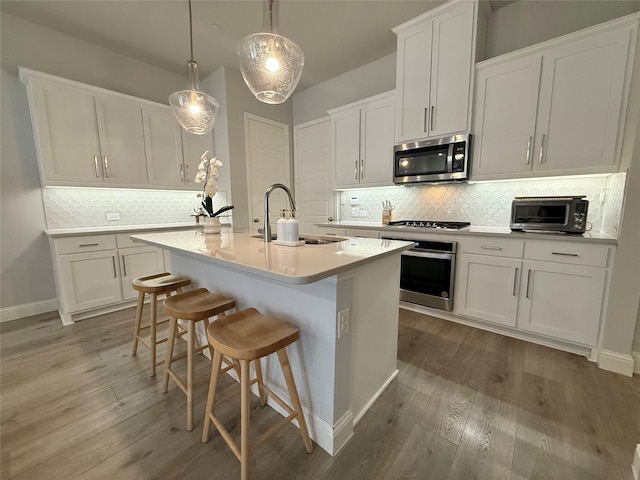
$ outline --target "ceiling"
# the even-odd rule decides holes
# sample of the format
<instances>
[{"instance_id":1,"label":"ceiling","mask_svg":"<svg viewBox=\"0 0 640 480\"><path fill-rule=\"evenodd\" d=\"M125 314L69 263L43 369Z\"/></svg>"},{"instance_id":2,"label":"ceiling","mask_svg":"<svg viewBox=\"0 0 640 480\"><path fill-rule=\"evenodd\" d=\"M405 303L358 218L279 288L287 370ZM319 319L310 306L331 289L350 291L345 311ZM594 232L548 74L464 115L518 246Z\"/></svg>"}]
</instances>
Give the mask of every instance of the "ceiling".
<instances>
[{"instance_id":1,"label":"ceiling","mask_svg":"<svg viewBox=\"0 0 640 480\"><path fill-rule=\"evenodd\" d=\"M19 1L1 0L0 6L1 11L123 54L178 74L185 75L189 51L189 29L188 4L186 0L45 0ZM305 66L298 89L301 90L394 52L396 48L396 40L391 28L441 4L441 0L281 0L280 5L280 32L300 45L305 55ZM203 78L222 66L238 67L234 46L241 37L258 31L262 24L262 2L257 0L194 0L192 4L194 36L194 57L200 68L200 77ZM514 0L492 0L491 5L494 10Z\"/></svg>"}]
</instances>

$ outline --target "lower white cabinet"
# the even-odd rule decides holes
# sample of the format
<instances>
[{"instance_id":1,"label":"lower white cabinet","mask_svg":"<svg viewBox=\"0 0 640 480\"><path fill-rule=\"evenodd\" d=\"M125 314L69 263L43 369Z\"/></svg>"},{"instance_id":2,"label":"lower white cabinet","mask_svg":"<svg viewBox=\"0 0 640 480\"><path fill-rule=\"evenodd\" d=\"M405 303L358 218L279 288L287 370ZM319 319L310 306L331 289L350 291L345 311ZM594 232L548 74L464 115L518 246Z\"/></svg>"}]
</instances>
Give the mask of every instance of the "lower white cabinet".
<instances>
[{"instance_id":1,"label":"lower white cabinet","mask_svg":"<svg viewBox=\"0 0 640 480\"><path fill-rule=\"evenodd\" d=\"M137 298L137 292L132 289L131 283L136 277L163 272L165 267L164 251L159 248L137 244L131 241L128 234L89 235L57 238L51 240L52 254L60 315L64 324L72 323L75 319L86 318L100 313L100 309L113 308Z\"/></svg>"}]
</instances>

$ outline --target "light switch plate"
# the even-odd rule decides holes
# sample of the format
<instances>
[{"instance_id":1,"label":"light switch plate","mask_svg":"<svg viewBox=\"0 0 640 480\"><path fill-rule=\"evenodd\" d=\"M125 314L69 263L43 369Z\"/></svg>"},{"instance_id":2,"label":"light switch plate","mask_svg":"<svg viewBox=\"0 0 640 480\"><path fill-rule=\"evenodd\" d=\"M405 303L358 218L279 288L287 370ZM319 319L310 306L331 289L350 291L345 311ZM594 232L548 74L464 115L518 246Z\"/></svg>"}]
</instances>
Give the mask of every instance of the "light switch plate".
<instances>
[{"instance_id":1,"label":"light switch plate","mask_svg":"<svg viewBox=\"0 0 640 480\"><path fill-rule=\"evenodd\" d=\"M106 220L109 221L116 221L120 220L120 214L117 212L109 212L111 213L106 213Z\"/></svg>"},{"instance_id":2,"label":"light switch plate","mask_svg":"<svg viewBox=\"0 0 640 480\"><path fill-rule=\"evenodd\" d=\"M359 208L357 207L352 207L351 210L351 216L354 217L358 217L359 213Z\"/></svg>"},{"instance_id":3,"label":"light switch plate","mask_svg":"<svg viewBox=\"0 0 640 480\"><path fill-rule=\"evenodd\" d=\"M359 213L359 217L367 217L367 211L365 210L360 209L358 213Z\"/></svg>"}]
</instances>

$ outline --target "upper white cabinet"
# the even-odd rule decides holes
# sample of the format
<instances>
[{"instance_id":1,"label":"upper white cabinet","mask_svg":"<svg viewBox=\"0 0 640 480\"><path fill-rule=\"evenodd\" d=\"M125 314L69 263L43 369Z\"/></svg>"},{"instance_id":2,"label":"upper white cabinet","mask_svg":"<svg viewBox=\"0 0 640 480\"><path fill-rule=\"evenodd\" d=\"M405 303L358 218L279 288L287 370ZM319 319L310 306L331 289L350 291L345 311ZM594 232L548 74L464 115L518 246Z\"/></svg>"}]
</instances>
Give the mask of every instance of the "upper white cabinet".
<instances>
[{"instance_id":1,"label":"upper white cabinet","mask_svg":"<svg viewBox=\"0 0 640 480\"><path fill-rule=\"evenodd\" d=\"M207 150L213 155L213 135L192 135L183 131L167 106L21 68L20 76L27 89L42 185L54 185L173 188L194 189L201 188L193 182L201 155Z\"/></svg>"},{"instance_id":2,"label":"upper white cabinet","mask_svg":"<svg viewBox=\"0 0 640 480\"><path fill-rule=\"evenodd\" d=\"M477 70L476 101L473 127L474 145L472 177L476 179L506 178L530 176L612 172L616 170L620 148L620 139L626 111L626 102L636 39L638 20L636 16L594 27L497 59L479 64Z\"/></svg>"},{"instance_id":3,"label":"upper white cabinet","mask_svg":"<svg viewBox=\"0 0 640 480\"><path fill-rule=\"evenodd\" d=\"M394 140L394 113L395 97L392 91L329 111L331 117L332 145L334 169L334 188L341 188L363 186L381 186L392 185L392 163Z\"/></svg>"},{"instance_id":4,"label":"upper white cabinet","mask_svg":"<svg viewBox=\"0 0 640 480\"><path fill-rule=\"evenodd\" d=\"M469 112L476 43L478 4L472 0L448 3L393 29L397 36L396 107L396 128L395 139L397 143L466 131L469 129Z\"/></svg>"}]
</instances>

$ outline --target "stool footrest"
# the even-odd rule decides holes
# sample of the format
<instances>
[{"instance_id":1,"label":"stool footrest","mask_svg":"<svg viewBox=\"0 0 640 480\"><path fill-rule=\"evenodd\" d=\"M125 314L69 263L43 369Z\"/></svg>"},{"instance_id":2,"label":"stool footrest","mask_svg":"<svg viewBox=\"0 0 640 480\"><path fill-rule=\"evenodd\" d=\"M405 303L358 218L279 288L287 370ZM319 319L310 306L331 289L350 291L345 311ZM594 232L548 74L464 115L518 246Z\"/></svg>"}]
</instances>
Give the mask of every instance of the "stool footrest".
<instances>
[{"instance_id":1,"label":"stool footrest","mask_svg":"<svg viewBox=\"0 0 640 480\"><path fill-rule=\"evenodd\" d=\"M223 438L237 458L240 462L241 458L240 450L239 448L224 425L222 423L213 413L208 413L209 417L216 427Z\"/></svg>"},{"instance_id":2,"label":"stool footrest","mask_svg":"<svg viewBox=\"0 0 640 480\"><path fill-rule=\"evenodd\" d=\"M187 387L181 380L177 375L177 374L170 369L167 372L171 378L175 381L177 385L183 392L183 393L187 394ZM204 378L196 382L194 382L193 386L194 388L208 383L210 379L206 378Z\"/></svg>"}]
</instances>

